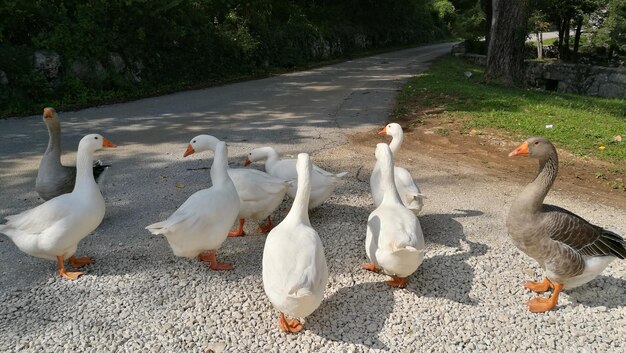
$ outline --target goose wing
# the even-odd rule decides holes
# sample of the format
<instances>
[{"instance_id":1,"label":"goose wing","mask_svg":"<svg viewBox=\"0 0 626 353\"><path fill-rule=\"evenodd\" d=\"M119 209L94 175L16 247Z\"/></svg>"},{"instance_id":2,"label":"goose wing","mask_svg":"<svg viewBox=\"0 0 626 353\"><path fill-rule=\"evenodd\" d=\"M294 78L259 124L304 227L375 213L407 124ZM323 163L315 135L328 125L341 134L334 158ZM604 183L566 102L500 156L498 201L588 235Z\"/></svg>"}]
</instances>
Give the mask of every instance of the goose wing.
<instances>
[{"instance_id":1,"label":"goose wing","mask_svg":"<svg viewBox=\"0 0 626 353\"><path fill-rule=\"evenodd\" d=\"M544 218L550 238L568 246L585 256L613 256L622 259L626 259L626 241L622 237L615 233L594 225L572 212L557 206L551 205L544 205L543 210Z\"/></svg>"}]
</instances>

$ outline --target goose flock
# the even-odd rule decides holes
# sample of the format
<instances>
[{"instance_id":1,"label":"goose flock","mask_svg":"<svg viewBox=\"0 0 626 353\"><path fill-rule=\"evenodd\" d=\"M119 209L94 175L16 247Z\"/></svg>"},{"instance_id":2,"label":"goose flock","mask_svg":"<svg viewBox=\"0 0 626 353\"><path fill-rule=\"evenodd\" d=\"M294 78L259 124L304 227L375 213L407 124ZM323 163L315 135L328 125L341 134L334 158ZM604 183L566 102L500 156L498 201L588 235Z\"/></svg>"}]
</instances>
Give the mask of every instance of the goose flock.
<instances>
[{"instance_id":1,"label":"goose flock","mask_svg":"<svg viewBox=\"0 0 626 353\"><path fill-rule=\"evenodd\" d=\"M194 258L207 263L211 270L232 270L234 264L218 262L217 251L228 237L245 236L244 225L246 218L265 223L257 228L260 233L268 233L263 252L262 265L263 288L270 302L279 312L278 327L285 332L297 333L303 329L302 319L314 312L322 303L329 276L323 245L309 218L309 211L327 201L346 173L331 173L313 164L308 154L300 153L296 159L284 159L271 147L255 148L248 153L243 168L228 168L228 151L226 143L210 135L199 135L191 139L182 157L211 150L214 156L210 172L212 187L195 192L168 218L144 227L151 233L165 236L175 256ZM543 202L557 176L558 156L552 142L540 137L531 137L508 155L534 158L539 161L539 172L513 202L506 223L511 242L520 250L535 260L544 270L545 278L540 282L528 281L524 287L537 293L553 291L548 298L539 297L527 302L530 312L546 312L556 307L560 291L587 283L599 275L614 259L626 259L626 240L615 232L593 225L570 211ZM105 203L97 182L108 166L98 161L94 164L94 153L103 148L116 148L115 144L99 134L88 134L79 141L75 167L61 165L61 131L59 117L53 108L44 108L43 120L49 131L49 143L39 166L35 189L45 202L36 207L11 216L0 227L0 232L8 236L20 250L32 256L57 261L58 275L73 281L84 273L66 271L65 260L74 270L95 263L91 257L75 257L78 243L100 225L105 213ZM378 133L393 137L390 144L378 143L375 150L376 161L370 179L371 194L375 208L368 217L364 251L370 262L361 265L362 269L384 274L392 278L387 282L391 287L403 288L424 260L426 248L418 216L423 207L425 198L408 170L395 165L394 158L399 152L404 132L398 123L390 123ZM285 193L294 200L287 215L278 225L273 225L271 215L283 201ZM265 161L265 172L245 167L256 161ZM238 227L231 229L238 219Z\"/></svg>"}]
</instances>

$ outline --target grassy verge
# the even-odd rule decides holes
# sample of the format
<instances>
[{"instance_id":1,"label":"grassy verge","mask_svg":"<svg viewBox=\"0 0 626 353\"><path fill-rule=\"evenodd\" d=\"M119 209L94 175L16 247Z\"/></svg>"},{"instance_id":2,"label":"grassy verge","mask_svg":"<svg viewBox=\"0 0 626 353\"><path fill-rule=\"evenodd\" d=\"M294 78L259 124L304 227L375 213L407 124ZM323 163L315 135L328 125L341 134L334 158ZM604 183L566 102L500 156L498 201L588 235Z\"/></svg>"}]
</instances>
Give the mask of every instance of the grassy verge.
<instances>
[{"instance_id":1,"label":"grassy verge","mask_svg":"<svg viewBox=\"0 0 626 353\"><path fill-rule=\"evenodd\" d=\"M626 191L626 100L597 98L527 89L505 87L495 84L482 84L483 69L466 63L460 59L450 56L435 62L430 70L412 79L404 88L399 97L392 118L406 121L411 125L420 124L423 119L439 119L442 125L436 132L441 135L456 133L463 135L495 135L505 140L520 142L531 136L544 136L554 142L556 146L590 162L576 167L581 172L612 189ZM572 161L563 159L561 164L574 166ZM603 167L594 166L596 161L602 161ZM576 178L581 179L576 171Z\"/></svg>"},{"instance_id":2,"label":"grassy verge","mask_svg":"<svg viewBox=\"0 0 626 353\"><path fill-rule=\"evenodd\" d=\"M462 133L468 133L473 130L492 128L517 141L533 135L540 135L548 138L560 147L578 156L589 157L607 161L623 166L626 160L626 101L516 88L509 88L493 84L482 84L483 69L470 65L455 57L447 57L433 64L431 70L412 79L405 87L399 98L395 112L396 118L402 118L410 114L420 105L419 110L424 111L429 109L440 112L439 116L456 119L462 122ZM470 78L465 77L467 72L473 73ZM625 140L620 143L618 135Z\"/></svg>"}]
</instances>

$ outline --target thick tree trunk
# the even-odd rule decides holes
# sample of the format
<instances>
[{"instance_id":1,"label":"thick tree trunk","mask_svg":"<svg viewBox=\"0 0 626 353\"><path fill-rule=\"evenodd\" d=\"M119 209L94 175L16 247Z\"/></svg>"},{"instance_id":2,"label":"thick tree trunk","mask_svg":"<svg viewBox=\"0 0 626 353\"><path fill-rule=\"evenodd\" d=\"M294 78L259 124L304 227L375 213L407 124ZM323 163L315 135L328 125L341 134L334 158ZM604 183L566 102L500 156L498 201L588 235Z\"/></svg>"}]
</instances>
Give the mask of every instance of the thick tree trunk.
<instances>
[{"instance_id":1,"label":"thick tree trunk","mask_svg":"<svg viewBox=\"0 0 626 353\"><path fill-rule=\"evenodd\" d=\"M520 0L516 1L504 0L494 0L493 5L493 24L491 28L490 39L487 58L487 65L485 76L485 81L499 80L508 85L519 85L523 83L524 72L525 68L524 61L524 53L527 28L528 11L529 0Z\"/></svg>"},{"instance_id":2,"label":"thick tree trunk","mask_svg":"<svg viewBox=\"0 0 626 353\"><path fill-rule=\"evenodd\" d=\"M578 55L580 40L583 21L582 17L578 17L577 20L576 25L576 29L574 42L573 55L575 60L579 59L578 58Z\"/></svg>"},{"instance_id":3,"label":"thick tree trunk","mask_svg":"<svg viewBox=\"0 0 626 353\"><path fill-rule=\"evenodd\" d=\"M571 19L566 17L562 19L560 33L562 33L562 40L560 40L559 48L559 58L565 61L569 60L570 56L569 41L570 35L569 37Z\"/></svg>"}]
</instances>

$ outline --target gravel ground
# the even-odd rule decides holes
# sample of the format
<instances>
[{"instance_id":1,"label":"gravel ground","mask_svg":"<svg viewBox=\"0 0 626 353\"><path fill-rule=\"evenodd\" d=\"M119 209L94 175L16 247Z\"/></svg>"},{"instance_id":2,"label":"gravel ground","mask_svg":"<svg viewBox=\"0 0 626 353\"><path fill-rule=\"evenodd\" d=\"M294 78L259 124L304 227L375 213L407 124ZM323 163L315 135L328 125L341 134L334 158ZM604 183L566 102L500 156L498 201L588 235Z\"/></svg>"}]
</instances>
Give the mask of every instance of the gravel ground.
<instances>
[{"instance_id":1,"label":"gravel ground","mask_svg":"<svg viewBox=\"0 0 626 353\"><path fill-rule=\"evenodd\" d=\"M366 260L364 246L367 216L372 209L368 181L374 161L374 147L381 140L371 131L350 123L350 117L368 114L362 107L377 95L356 92L339 97L343 104L327 107L337 119L331 124L321 121L303 133L296 130L297 119L282 137L267 123L262 128L275 134L258 134L251 122L239 116L234 138L226 131L227 121L213 118L210 129L185 123L184 116L193 121L196 107L187 102L188 113L177 112L160 131L148 117L156 99L69 114L74 120L65 130L74 141L88 123L120 146L117 151L98 152L98 157L114 164L102 188L108 211L100 227L80 243L77 256L93 256L97 262L85 269L87 274L74 282L57 277L54 263L24 255L6 237L0 235L0 352L203 352L210 349L216 352L456 352L479 351L526 352L626 352L626 263L614 262L599 278L580 288L563 293L557 310L543 314L531 314L524 303L534 296L522 287L524 280L541 278L538 266L514 248L507 238L504 222L510 203L523 186L502 176L486 176L477 166L417 153L409 156L405 150L401 165L410 169L427 198L420 220L428 247L426 259L403 291L386 286L384 276L361 270L358 266ZM246 224L247 237L228 239L218 253L219 260L235 263L234 271L215 272L195 260L174 257L164 237L150 235L143 227L168 216L192 193L208 185L208 168L213 158L208 153L181 158L188 140L199 133L209 133L218 128L216 136L228 138L231 167L239 166L247 150L270 142L280 151L295 156L298 151L311 151L314 163L334 172L350 172L334 196L309 216L325 247L330 277L325 299L320 308L306 320L304 332L295 336L282 333L277 329L277 314L262 291L261 259L265 235L255 235L253 222ZM32 185L38 156L30 148L14 151L14 159L0 159L0 216L11 214L38 204ZM625 210L604 206L601 199L593 203L556 191L547 200L567 208L598 224L626 231ZM31 118L20 128L17 121L0 121L0 149L5 155L15 141L30 143L29 131L42 128L39 118ZM345 134L372 133L371 144L346 143ZM130 126L115 126L114 112L134 111ZM400 81L396 81L388 91L376 91L388 99ZM373 122L385 116L378 110L366 119ZM244 95L239 86L224 86L238 95ZM185 94L202 103L200 91ZM45 135L37 141L38 150L45 145ZM275 212L276 222L284 218L284 212ZM89 114L101 115L89 123ZM261 87L262 81L249 84ZM281 207L290 206L288 198ZM311 75L331 69L323 68Z\"/></svg>"},{"instance_id":2,"label":"gravel ground","mask_svg":"<svg viewBox=\"0 0 626 353\"><path fill-rule=\"evenodd\" d=\"M0 351L59 352L109 351L200 352L210 348L228 352L311 352L518 351L623 352L626 347L626 293L624 263L617 262L590 284L562 295L557 311L538 315L527 312L524 302L534 296L522 288L523 280L540 277L538 267L509 244L504 225L508 205L521 186L481 176L470 166L432 160L427 156L418 156L412 169L428 199L421 220L428 248L427 258L404 290L393 289L384 284L385 277L358 269L365 260L364 243L367 215L372 210L368 183L375 143L369 149L346 146L314 155L316 163L335 171L348 170L351 175L332 198L310 216L324 244L331 277L322 306L306 320L304 333L292 336L277 331L277 314L263 293L260 266L265 234L227 240L218 255L236 266L235 270L223 272L210 271L202 263L173 256L164 238L149 235L142 227L174 210L184 196L206 184L207 170L187 171L211 163L207 158L184 161L172 153L166 178L154 182L168 185L172 195L163 199L170 209L159 216L115 193L116 185L105 185L109 214L97 231L82 242L78 252L95 256L98 263L87 268L87 274L73 283L54 275L53 263L24 256L19 259L26 285L2 293L0 313ZM554 195L550 200L585 215L596 223L626 229L623 211ZM110 242L108 233L113 223L126 222L128 233L124 242ZM183 190L171 187L171 178L188 184ZM4 237L2 252L17 251ZM98 250L101 243L109 243L107 251ZM128 218L129 206L137 216ZM253 225L248 223L247 232L254 233ZM277 221L285 214L277 212ZM32 272L39 278L33 283Z\"/></svg>"}]
</instances>

